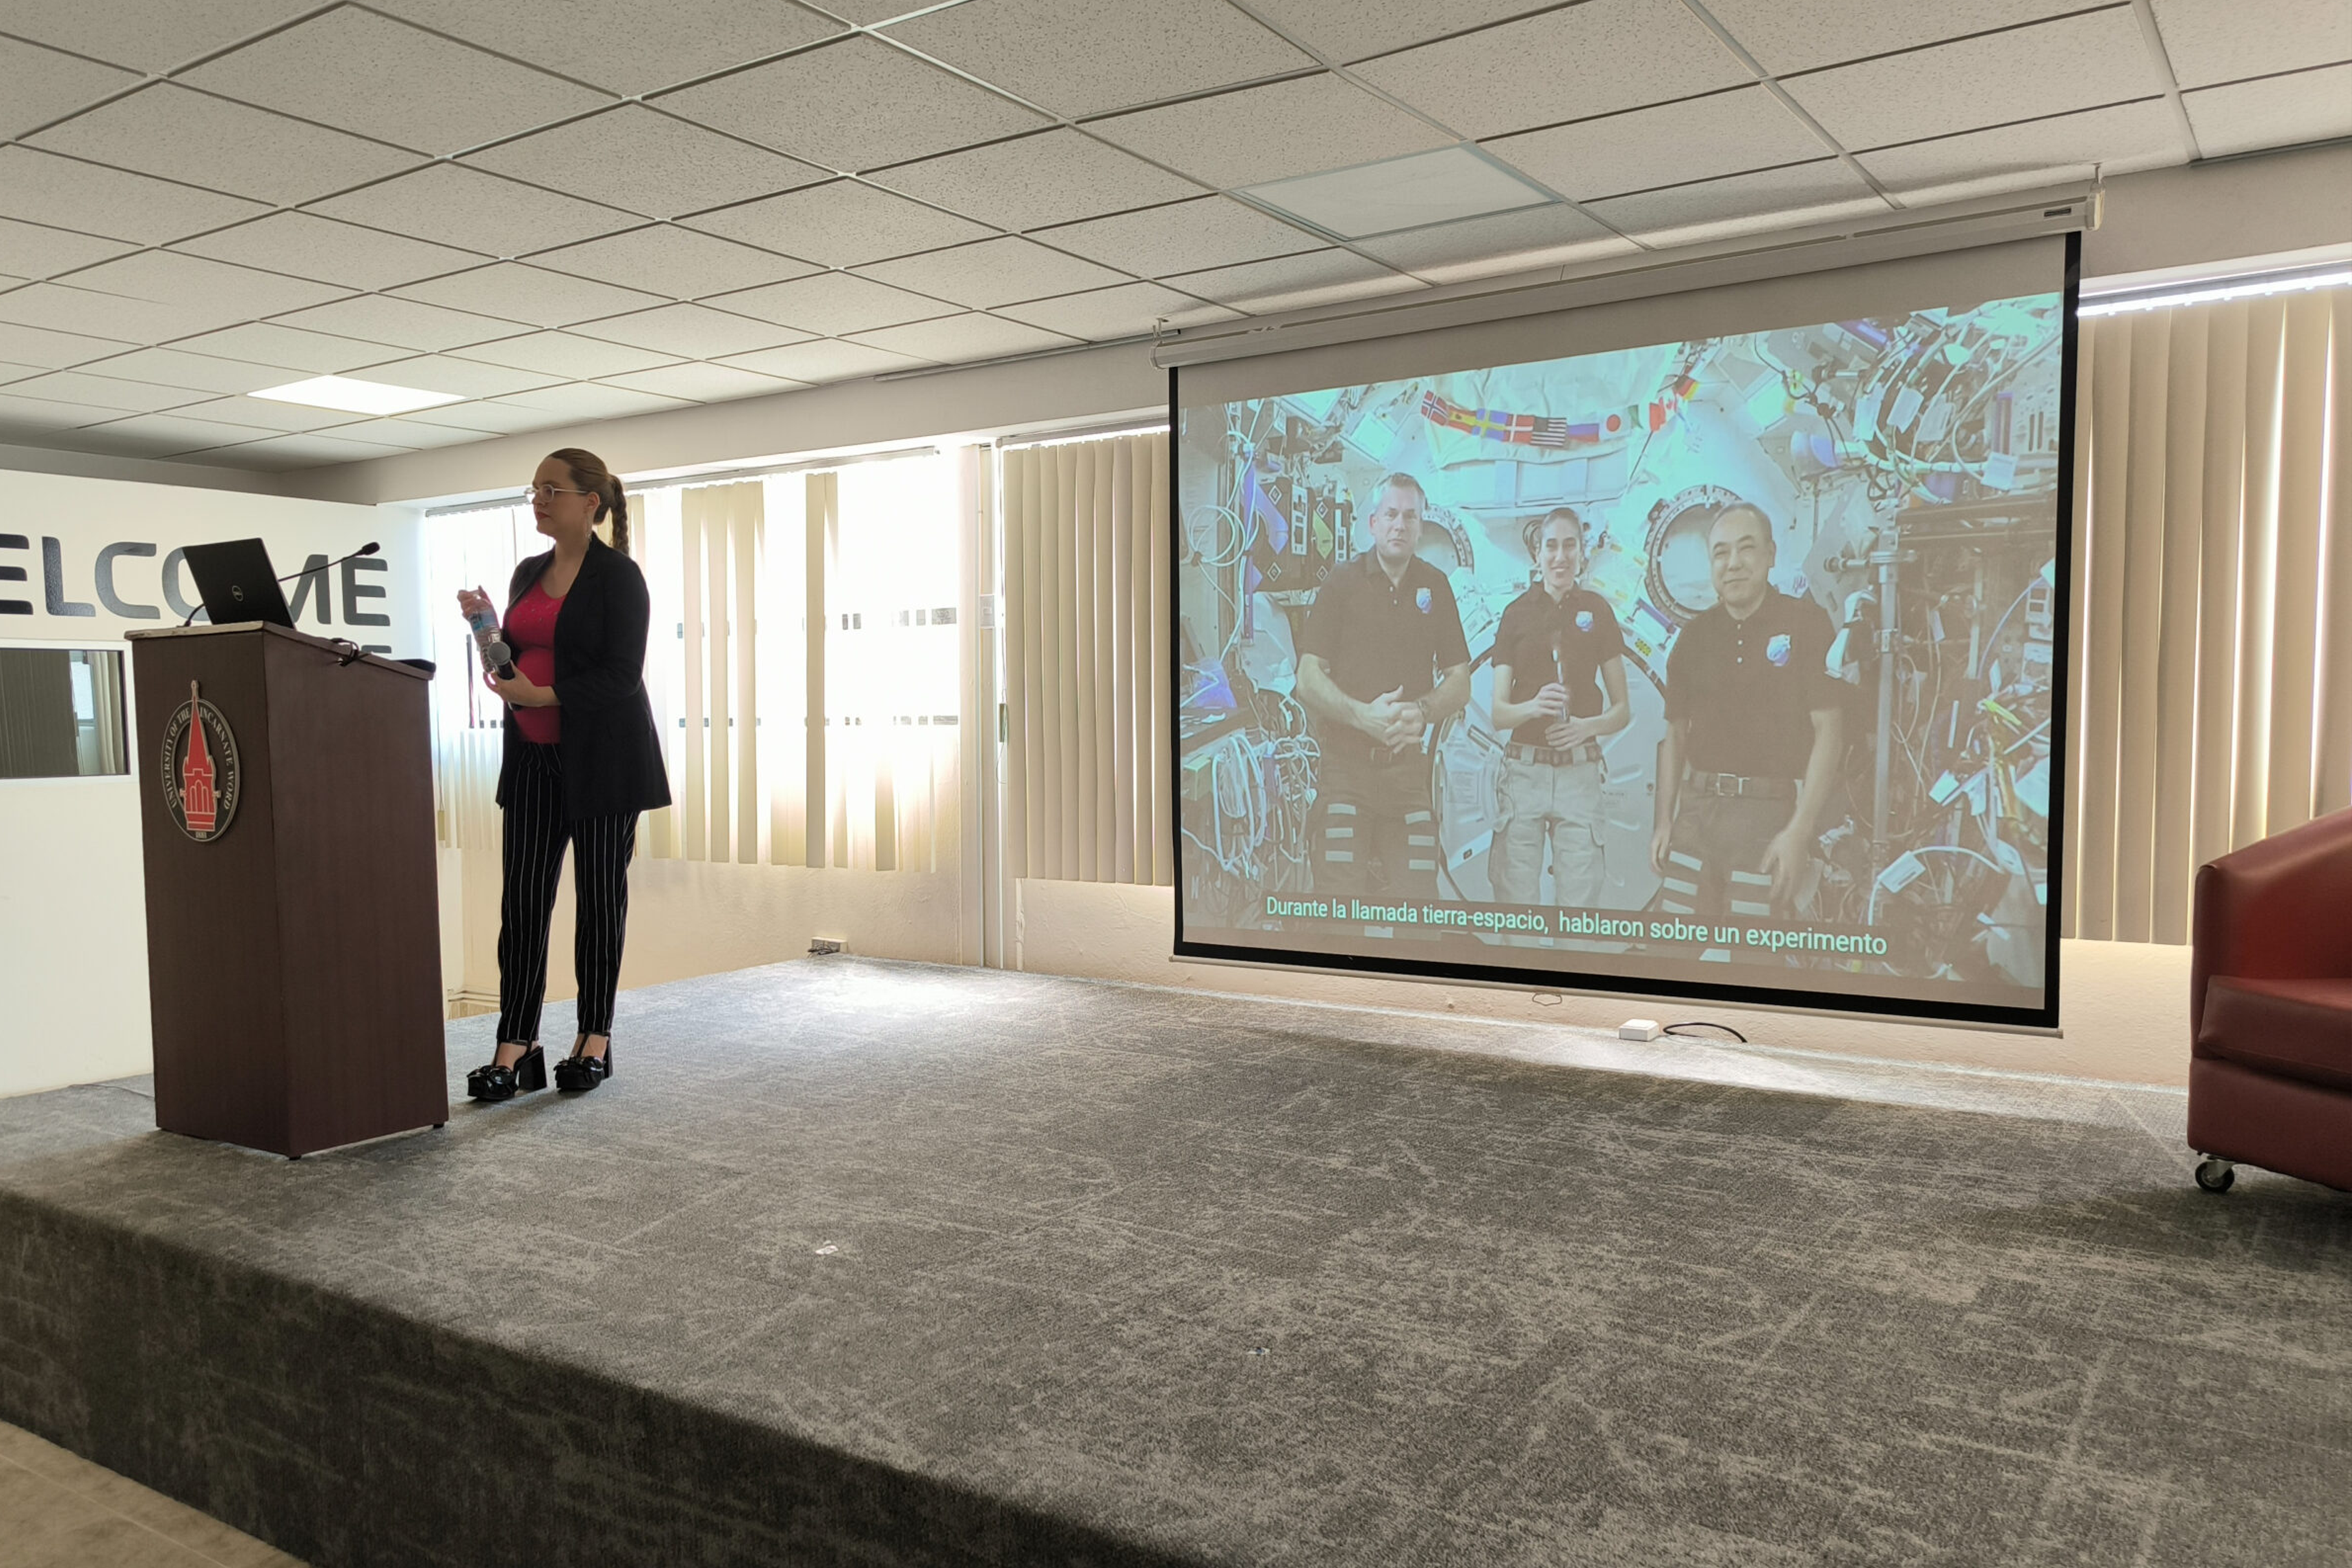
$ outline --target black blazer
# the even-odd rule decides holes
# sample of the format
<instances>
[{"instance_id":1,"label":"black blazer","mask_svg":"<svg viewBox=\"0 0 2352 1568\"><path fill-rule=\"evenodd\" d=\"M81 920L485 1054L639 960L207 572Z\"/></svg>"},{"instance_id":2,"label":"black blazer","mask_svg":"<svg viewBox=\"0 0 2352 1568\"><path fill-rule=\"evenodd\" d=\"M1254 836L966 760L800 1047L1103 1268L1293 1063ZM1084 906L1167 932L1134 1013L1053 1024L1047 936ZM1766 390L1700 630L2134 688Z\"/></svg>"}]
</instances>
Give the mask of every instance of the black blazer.
<instances>
[{"instance_id":1,"label":"black blazer","mask_svg":"<svg viewBox=\"0 0 2352 1568\"><path fill-rule=\"evenodd\" d=\"M643 678L649 616L649 595L642 572L633 561L592 536L589 550L558 614L553 638L554 681L562 717L560 752L563 765L566 816L572 819L640 812L671 805L668 782ZM506 719L502 764L496 799L502 808L526 742L510 710ZM539 581L553 559L552 550L520 563L509 584L509 610Z\"/></svg>"}]
</instances>

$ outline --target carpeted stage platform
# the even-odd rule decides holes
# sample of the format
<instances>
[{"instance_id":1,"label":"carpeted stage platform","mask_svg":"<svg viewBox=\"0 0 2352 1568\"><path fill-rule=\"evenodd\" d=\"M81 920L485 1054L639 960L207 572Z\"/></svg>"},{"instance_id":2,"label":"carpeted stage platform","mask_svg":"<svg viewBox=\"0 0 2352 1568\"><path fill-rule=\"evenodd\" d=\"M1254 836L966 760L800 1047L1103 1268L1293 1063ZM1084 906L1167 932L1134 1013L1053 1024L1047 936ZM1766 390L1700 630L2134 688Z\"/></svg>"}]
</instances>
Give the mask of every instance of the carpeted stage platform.
<instances>
[{"instance_id":1,"label":"carpeted stage platform","mask_svg":"<svg viewBox=\"0 0 2352 1568\"><path fill-rule=\"evenodd\" d=\"M458 1108L448 1129L292 1163L157 1133L136 1084L0 1101L0 1415L325 1567L507 1563L2060 1564L2342 1564L2352 1541L2352 1197L2249 1171L2224 1200L2193 1189L2174 1095L1864 1069L1675 1045L1649 1056L1682 1073L1869 1090L1865 1100L1572 1066L1645 1058L1591 1036L834 959L655 988L623 998L617 1080L590 1097ZM451 1027L452 1087L488 1048L486 1018Z\"/></svg>"}]
</instances>

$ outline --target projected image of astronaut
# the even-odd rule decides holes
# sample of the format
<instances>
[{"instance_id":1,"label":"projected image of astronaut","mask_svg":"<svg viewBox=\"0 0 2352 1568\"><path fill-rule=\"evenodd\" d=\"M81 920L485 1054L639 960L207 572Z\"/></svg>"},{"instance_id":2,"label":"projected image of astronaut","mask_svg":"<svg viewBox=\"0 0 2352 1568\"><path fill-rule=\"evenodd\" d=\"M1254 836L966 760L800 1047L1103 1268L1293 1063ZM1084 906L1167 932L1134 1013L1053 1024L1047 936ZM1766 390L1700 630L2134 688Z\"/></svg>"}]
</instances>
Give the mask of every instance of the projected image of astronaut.
<instances>
[{"instance_id":1,"label":"projected image of astronaut","mask_svg":"<svg viewBox=\"0 0 2352 1568\"><path fill-rule=\"evenodd\" d=\"M1726 508L1707 531L1708 564L1717 601L1682 628L1668 656L1665 688L1666 732L1660 744L1652 859L1662 882L1652 907L1661 911L1722 921L1808 912L1819 825L1836 781L1843 746L1843 695L1825 661L1834 634L1820 605L1779 592L1769 580L1776 552L1771 523L1758 507L1742 501Z\"/></svg>"},{"instance_id":2,"label":"projected image of astronaut","mask_svg":"<svg viewBox=\"0 0 2352 1568\"><path fill-rule=\"evenodd\" d=\"M1538 902L1546 847L1549 846L1553 903L1586 907L1600 902L1605 874L1602 738L1624 730L1631 717L1621 628L1607 601L1582 584L1590 528L1576 510L1561 506L1534 521L1527 536L1540 579L1505 608L1494 642L1490 720L1496 731L1508 736L1497 784L1497 818L1488 865L1496 901L1524 904Z\"/></svg>"},{"instance_id":3,"label":"projected image of astronaut","mask_svg":"<svg viewBox=\"0 0 2352 1568\"><path fill-rule=\"evenodd\" d=\"M1471 661L1453 590L1445 575L1417 554L1430 502L1415 478L1399 471L1379 480L1367 509L1369 550L1333 572L1319 590L1297 642L1297 697L1310 716L1320 761L1310 841L1314 890L1320 895L1434 899L1440 855L1427 737L1468 701Z\"/></svg>"}]
</instances>

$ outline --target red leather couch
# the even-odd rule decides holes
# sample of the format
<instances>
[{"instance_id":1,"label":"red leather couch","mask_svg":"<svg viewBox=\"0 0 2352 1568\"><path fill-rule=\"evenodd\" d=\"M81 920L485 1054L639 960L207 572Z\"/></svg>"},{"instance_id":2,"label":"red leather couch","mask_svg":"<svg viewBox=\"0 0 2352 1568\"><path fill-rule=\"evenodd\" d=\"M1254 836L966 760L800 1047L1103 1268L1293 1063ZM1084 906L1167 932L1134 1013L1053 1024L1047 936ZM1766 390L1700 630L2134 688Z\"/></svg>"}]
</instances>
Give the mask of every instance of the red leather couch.
<instances>
[{"instance_id":1,"label":"red leather couch","mask_svg":"<svg viewBox=\"0 0 2352 1568\"><path fill-rule=\"evenodd\" d=\"M2191 984L2192 1051L2188 1121L2189 1145L2206 1157L2196 1176L2209 1192L2228 1189L2233 1162L2254 1165L2352 1191L2352 811L2342 810L2219 858L2200 869L2195 889Z\"/></svg>"}]
</instances>

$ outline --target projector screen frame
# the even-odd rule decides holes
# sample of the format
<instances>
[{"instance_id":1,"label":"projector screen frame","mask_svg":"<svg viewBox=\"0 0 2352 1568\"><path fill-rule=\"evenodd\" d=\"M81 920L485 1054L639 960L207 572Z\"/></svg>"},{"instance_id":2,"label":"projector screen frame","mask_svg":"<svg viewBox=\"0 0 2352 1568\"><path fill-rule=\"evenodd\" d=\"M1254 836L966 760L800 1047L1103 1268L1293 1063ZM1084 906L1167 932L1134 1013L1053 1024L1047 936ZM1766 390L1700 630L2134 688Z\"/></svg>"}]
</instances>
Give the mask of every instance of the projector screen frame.
<instances>
[{"instance_id":1,"label":"projector screen frame","mask_svg":"<svg viewBox=\"0 0 2352 1568\"><path fill-rule=\"evenodd\" d=\"M1223 943L1188 937L1185 927L1183 833L1183 621L1179 600L1186 542L1180 476L1182 429L1181 365L1168 366L1170 450L1167 478L1169 585L1167 766L1173 959L1315 973L1606 996L1660 997L1741 1007L2054 1034L2060 1024L2062 927L2070 770L2063 763L2049 799L2041 1006L2012 1006L1909 996L1882 996L1803 987L1634 976L1622 985L1599 968L1538 968L1500 960L1528 949L1496 945L1497 962L1477 963ZM2081 232L2064 233L2060 318L2059 411L2055 441L2055 521L2051 714L2054 757L2065 759L2072 733L2071 683L2074 671L2075 591L2084 544L2075 504Z\"/></svg>"}]
</instances>

